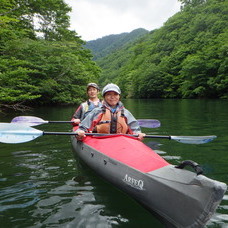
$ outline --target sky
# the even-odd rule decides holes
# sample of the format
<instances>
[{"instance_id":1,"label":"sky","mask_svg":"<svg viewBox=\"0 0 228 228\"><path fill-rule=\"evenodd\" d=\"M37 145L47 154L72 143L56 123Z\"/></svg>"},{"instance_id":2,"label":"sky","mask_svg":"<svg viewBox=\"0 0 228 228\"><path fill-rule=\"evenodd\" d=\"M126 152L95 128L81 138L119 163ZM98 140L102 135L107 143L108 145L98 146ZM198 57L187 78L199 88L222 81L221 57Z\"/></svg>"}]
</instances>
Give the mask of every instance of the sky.
<instances>
[{"instance_id":1,"label":"sky","mask_svg":"<svg viewBox=\"0 0 228 228\"><path fill-rule=\"evenodd\" d=\"M146 29L150 31L159 28L172 16L180 10L180 2L177 0L64 0L68 5L72 7L72 12L69 14L71 19L71 25L70 29L75 30L82 40L88 41L97 39L108 35L115 34L119 34L125 32L130 32L138 28L142 28Z\"/></svg>"}]
</instances>

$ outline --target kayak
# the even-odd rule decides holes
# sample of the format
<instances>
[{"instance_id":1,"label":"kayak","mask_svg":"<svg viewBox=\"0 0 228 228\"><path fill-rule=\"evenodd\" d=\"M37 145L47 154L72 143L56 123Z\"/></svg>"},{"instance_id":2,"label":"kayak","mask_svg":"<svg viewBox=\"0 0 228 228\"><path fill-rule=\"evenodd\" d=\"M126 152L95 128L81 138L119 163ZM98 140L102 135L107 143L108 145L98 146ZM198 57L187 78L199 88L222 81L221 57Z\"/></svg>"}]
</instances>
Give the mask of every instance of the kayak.
<instances>
[{"instance_id":1,"label":"kayak","mask_svg":"<svg viewBox=\"0 0 228 228\"><path fill-rule=\"evenodd\" d=\"M72 136L72 143L74 155L78 157L99 175L129 195L148 210L154 215L158 216L161 221L170 227L203 227L211 217L220 203L227 189L226 184L206 177L202 175L197 164L190 161L183 162L179 167L172 165L165 160L154 151L136 138L129 136L119 134L110 136L88 136L82 141L78 141L75 136ZM194 172L184 169L185 166L190 164L197 172Z\"/></svg>"}]
</instances>

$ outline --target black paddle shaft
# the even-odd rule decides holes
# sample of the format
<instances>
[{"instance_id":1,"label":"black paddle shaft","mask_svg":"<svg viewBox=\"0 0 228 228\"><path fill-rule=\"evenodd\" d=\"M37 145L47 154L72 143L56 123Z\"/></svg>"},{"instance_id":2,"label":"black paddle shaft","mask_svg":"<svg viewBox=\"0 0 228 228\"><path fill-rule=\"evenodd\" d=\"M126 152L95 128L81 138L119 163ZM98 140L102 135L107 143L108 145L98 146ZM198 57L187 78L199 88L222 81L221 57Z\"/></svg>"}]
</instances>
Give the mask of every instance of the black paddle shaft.
<instances>
[{"instance_id":1,"label":"black paddle shaft","mask_svg":"<svg viewBox=\"0 0 228 228\"><path fill-rule=\"evenodd\" d=\"M79 135L75 132L43 132L43 135ZM111 134L95 133L85 133L85 135L90 136L115 136L119 134ZM145 135L144 138L156 138L171 139L171 136L155 135ZM138 137L138 135L122 134L119 135L134 137Z\"/></svg>"},{"instance_id":2,"label":"black paddle shaft","mask_svg":"<svg viewBox=\"0 0 228 228\"><path fill-rule=\"evenodd\" d=\"M73 123L73 121L48 121L48 123Z\"/></svg>"}]
</instances>

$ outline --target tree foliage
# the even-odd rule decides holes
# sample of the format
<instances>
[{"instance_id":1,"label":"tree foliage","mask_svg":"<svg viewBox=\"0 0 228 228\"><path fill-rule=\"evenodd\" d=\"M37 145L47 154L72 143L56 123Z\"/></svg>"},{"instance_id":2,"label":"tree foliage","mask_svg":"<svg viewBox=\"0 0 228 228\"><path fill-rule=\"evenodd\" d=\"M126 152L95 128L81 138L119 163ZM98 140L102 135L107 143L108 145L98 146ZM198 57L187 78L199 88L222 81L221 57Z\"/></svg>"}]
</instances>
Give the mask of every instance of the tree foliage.
<instances>
[{"instance_id":1,"label":"tree foliage","mask_svg":"<svg viewBox=\"0 0 228 228\"><path fill-rule=\"evenodd\" d=\"M69 17L67 14L71 9L65 4L63 0L51 0L47 1L35 0L2 0L0 12L0 101L1 107L6 106L20 107L14 104L63 104L78 103L83 99L85 86L89 81L97 81L99 74L99 68L92 60L91 52L83 47L84 42L78 37L76 32L68 29L69 25Z\"/></svg>"},{"instance_id":2,"label":"tree foliage","mask_svg":"<svg viewBox=\"0 0 228 228\"><path fill-rule=\"evenodd\" d=\"M109 35L95 40L89 41L87 42L85 46L92 51L93 57L94 55L93 59L99 61L99 59L104 58L111 53L115 51L119 50L125 46L127 44L132 43L136 40L148 33L148 31L144 29L140 28L132 31L128 33L124 33L112 35Z\"/></svg>"},{"instance_id":3,"label":"tree foliage","mask_svg":"<svg viewBox=\"0 0 228 228\"><path fill-rule=\"evenodd\" d=\"M224 0L179 0L182 4L181 11L174 15L159 29L149 32L142 30L136 30L131 33L118 36L113 35L100 40L92 49L95 53L97 64L92 61L92 55L75 31L69 30L69 19L68 12L72 9L62 0L51 0L47 1L37 0L1 0L0 17L0 108L12 106L18 109L20 105L47 104L68 104L81 102L85 95L85 85L91 81L99 81L102 86L111 81L119 84L125 97L152 98L228 98L228 60L227 56L228 44L228 3Z\"/></svg>"},{"instance_id":4,"label":"tree foliage","mask_svg":"<svg viewBox=\"0 0 228 228\"><path fill-rule=\"evenodd\" d=\"M227 67L228 21L228 2L221 0L182 0L182 10L169 19L161 28L151 32L132 45L125 46L122 50L115 52L98 62L102 69L101 77L103 82L111 81L120 84L124 91L124 95L128 97L151 98L228 98L228 71Z\"/></svg>"}]
</instances>

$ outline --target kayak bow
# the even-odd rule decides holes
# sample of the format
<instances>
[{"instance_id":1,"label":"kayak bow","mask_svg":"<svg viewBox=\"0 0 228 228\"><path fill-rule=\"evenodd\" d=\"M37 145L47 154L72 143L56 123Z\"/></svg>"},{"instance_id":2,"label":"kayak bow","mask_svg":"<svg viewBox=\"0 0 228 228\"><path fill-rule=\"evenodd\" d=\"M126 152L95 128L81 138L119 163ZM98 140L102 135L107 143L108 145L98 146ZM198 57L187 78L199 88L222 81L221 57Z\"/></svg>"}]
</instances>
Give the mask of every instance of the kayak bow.
<instances>
[{"instance_id":1,"label":"kayak bow","mask_svg":"<svg viewBox=\"0 0 228 228\"><path fill-rule=\"evenodd\" d=\"M188 170L182 169L188 162L182 166L176 167L170 164L139 140L129 136L120 135L116 136L96 137L87 136L83 141L77 141L76 137L72 135L72 143L75 156L80 158L83 161L99 175L114 185L128 194L152 213L155 214L167 224L173 227L203 227L213 214L221 201L227 188L226 184L210 179L202 175L197 174Z\"/></svg>"}]
</instances>

